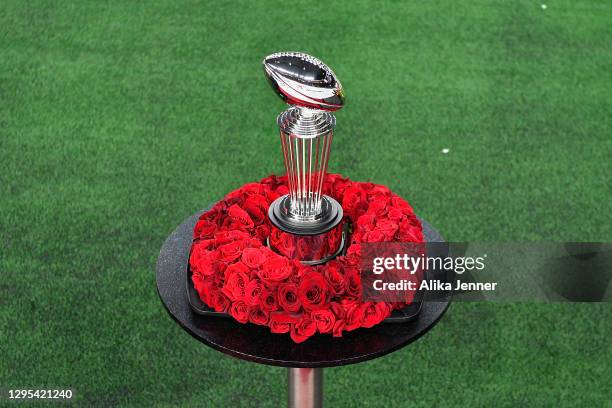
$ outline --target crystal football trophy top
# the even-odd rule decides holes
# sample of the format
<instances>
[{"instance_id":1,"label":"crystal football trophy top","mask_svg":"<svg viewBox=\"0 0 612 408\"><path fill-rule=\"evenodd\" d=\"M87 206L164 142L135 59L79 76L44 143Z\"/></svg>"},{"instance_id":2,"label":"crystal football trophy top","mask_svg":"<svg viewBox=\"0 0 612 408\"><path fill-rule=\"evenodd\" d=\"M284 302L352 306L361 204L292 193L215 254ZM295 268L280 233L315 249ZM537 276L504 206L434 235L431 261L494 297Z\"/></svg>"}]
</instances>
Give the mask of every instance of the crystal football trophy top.
<instances>
[{"instance_id":1,"label":"crystal football trophy top","mask_svg":"<svg viewBox=\"0 0 612 408\"><path fill-rule=\"evenodd\" d=\"M291 106L277 117L289 190L289 194L280 197L271 204L268 215L273 226L279 230L271 233L270 246L279 252L308 264L324 263L341 252L345 238L342 228L343 210L335 199L322 194L324 180L327 170L336 119L331 112L342 108L344 101L343 89L332 70L319 60L307 54L295 52L282 52L270 55L263 60L265 74L271 86L282 99ZM293 239L293 243L286 242Z\"/></svg>"}]
</instances>

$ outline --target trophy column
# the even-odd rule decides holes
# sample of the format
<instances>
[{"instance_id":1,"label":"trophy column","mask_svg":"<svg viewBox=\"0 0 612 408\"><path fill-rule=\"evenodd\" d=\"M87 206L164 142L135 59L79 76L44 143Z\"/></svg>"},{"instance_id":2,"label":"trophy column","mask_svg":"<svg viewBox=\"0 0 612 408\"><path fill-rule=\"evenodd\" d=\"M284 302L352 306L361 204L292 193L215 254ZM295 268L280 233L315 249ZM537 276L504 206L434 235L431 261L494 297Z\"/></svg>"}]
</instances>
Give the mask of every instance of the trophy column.
<instances>
[{"instance_id":1,"label":"trophy column","mask_svg":"<svg viewBox=\"0 0 612 408\"><path fill-rule=\"evenodd\" d=\"M336 200L323 194L324 179L327 171L336 120L331 112L341 108L344 101L342 87L331 70L319 60L306 54L296 53L276 53L264 59L264 70L270 83L279 96L291 106L279 115L277 120L289 190L288 194L277 199L270 206L268 215L273 227L269 242L270 246L279 253L307 264L319 264L333 258L342 251L346 237L342 227L343 209Z\"/></svg>"}]
</instances>

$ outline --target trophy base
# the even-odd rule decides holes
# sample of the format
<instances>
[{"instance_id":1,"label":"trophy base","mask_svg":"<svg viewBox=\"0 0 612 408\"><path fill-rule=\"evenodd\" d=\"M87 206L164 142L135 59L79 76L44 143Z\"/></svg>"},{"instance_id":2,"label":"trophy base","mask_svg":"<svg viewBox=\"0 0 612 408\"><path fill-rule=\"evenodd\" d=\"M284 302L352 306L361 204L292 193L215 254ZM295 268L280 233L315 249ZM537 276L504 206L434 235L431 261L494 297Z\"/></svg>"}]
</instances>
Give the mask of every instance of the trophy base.
<instances>
[{"instance_id":1,"label":"trophy base","mask_svg":"<svg viewBox=\"0 0 612 408\"><path fill-rule=\"evenodd\" d=\"M305 221L296 219L289 211L289 196L285 195L272 202L268 213L272 226L272 230L268 242L268 246L278 253L289 258L298 260L306 265L315 265L324 263L341 254L348 240L348 231L342 225L343 212L339 203L331 197L323 196L322 203L323 212L311 220Z\"/></svg>"},{"instance_id":2,"label":"trophy base","mask_svg":"<svg viewBox=\"0 0 612 408\"><path fill-rule=\"evenodd\" d=\"M322 196L321 203L322 212L311 220L301 220L290 213L290 195L285 195L275 200L269 207L268 216L273 225L279 229L290 234L297 235L317 235L325 233L335 228L341 223L343 216L343 211L341 205L334 199L326 195Z\"/></svg>"}]
</instances>

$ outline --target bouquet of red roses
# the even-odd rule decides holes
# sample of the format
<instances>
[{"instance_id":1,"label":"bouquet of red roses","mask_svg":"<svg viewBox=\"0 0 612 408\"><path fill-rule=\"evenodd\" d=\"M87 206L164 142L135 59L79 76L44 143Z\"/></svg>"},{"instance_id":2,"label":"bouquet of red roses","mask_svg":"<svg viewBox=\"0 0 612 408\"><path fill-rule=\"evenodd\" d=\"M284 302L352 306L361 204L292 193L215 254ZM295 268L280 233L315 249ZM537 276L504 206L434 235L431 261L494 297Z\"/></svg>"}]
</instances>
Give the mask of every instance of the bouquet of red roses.
<instances>
[{"instance_id":1,"label":"bouquet of red roses","mask_svg":"<svg viewBox=\"0 0 612 408\"><path fill-rule=\"evenodd\" d=\"M216 311L229 313L238 322L269 326L272 333L288 333L297 344L318 332L341 336L343 332L376 325L390 315L392 310L404 307L410 300L404 303L371 302L363 301L360 272L361 243L386 242L423 242L421 225L409 204L384 186L371 183L353 182L339 175L329 174L325 179L324 192L342 204L345 218L352 224L352 232L346 254L322 265L308 266L279 254L267 247L266 242L271 233L271 226L266 215L271 202L288 192L286 177L269 176L258 183L250 183L230 193L210 210L202 214L194 229L194 238L189 262L194 286L203 302ZM291 253L295 248L280 248L281 253ZM288 239L285 245L292 245Z\"/></svg>"}]
</instances>

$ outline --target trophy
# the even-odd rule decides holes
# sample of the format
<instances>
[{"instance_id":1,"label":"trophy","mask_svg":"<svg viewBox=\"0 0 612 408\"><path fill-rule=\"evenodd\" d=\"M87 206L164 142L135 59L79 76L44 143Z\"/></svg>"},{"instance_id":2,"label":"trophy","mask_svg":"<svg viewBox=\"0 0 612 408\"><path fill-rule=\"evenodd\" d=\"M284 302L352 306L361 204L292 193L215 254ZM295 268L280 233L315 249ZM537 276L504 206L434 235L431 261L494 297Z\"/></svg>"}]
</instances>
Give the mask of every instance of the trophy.
<instances>
[{"instance_id":1,"label":"trophy","mask_svg":"<svg viewBox=\"0 0 612 408\"><path fill-rule=\"evenodd\" d=\"M324 180L327 170L336 119L332 112L341 109L344 103L344 95L342 87L332 70L318 59L304 53L292 52L281 52L267 56L263 62L265 75L275 92L290 106L277 117L289 193L276 199L270 206L268 215L272 225L272 230L268 243L271 248L291 258L297 259L306 264L318 264L326 262L342 252L347 236L342 224L343 212L341 205L333 198L323 194Z\"/></svg>"}]
</instances>

